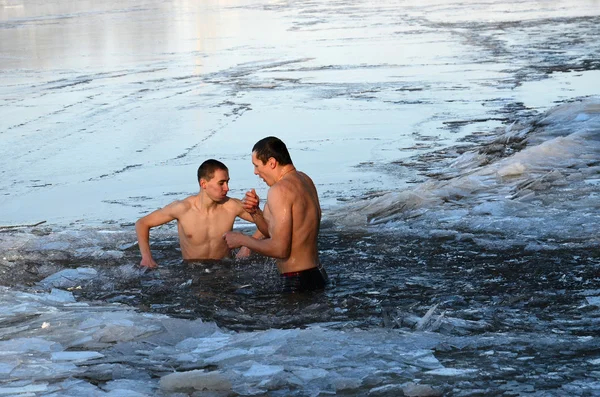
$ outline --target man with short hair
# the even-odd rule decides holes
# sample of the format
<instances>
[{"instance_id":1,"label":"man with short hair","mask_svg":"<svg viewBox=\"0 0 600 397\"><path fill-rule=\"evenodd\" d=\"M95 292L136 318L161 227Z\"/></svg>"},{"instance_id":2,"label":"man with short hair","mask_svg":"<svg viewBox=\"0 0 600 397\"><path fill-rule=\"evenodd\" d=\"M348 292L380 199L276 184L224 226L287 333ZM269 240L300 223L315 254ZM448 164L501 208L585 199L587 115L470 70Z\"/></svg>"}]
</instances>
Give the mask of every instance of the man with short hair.
<instances>
[{"instance_id":1,"label":"man with short hair","mask_svg":"<svg viewBox=\"0 0 600 397\"><path fill-rule=\"evenodd\" d=\"M213 159L209 159L202 163L197 173L200 190L198 194L176 201L141 218L135 223L139 246L142 257L140 265L152 269L158 266L152 257L149 242L149 233L151 228L176 220L182 256L184 260L188 261L208 259L222 259L230 255L230 250L222 237L225 232L232 230L235 218L239 217L252 222L252 217L243 207L241 200L227 197L229 178L228 168L221 162Z\"/></svg>"},{"instance_id":2,"label":"man with short hair","mask_svg":"<svg viewBox=\"0 0 600 397\"><path fill-rule=\"evenodd\" d=\"M231 231L223 234L229 248L246 247L262 255L277 258L277 266L282 276L284 292L321 289L327 284L327 276L319 260L317 245L321 216L321 209L316 188L312 180L304 173L297 170L293 164L286 146L278 137L267 137L257 142L253 147L252 156L254 171L269 187L264 213L259 209L259 199L254 190L247 192L244 201L244 208L250 213L262 237L250 236Z\"/></svg>"}]
</instances>

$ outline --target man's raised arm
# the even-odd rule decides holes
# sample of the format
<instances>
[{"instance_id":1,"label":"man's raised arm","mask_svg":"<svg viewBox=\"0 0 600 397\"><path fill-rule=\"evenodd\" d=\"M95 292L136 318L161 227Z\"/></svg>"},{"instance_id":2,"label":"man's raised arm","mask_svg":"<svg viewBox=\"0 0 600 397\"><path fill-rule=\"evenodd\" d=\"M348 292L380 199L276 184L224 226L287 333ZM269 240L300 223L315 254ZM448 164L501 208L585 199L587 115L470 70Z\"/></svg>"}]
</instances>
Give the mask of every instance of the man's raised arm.
<instances>
[{"instance_id":1,"label":"man's raised arm","mask_svg":"<svg viewBox=\"0 0 600 397\"><path fill-rule=\"evenodd\" d=\"M223 236L227 242L229 248L236 248L244 246L260 254L271 257L283 259L288 258L291 252L292 230L292 213L291 208L292 202L292 198L287 196L287 192L280 189L272 188L269 193L268 206L267 210L270 214L268 228L269 237L261 240L236 232L228 232Z\"/></svg>"},{"instance_id":2,"label":"man's raised arm","mask_svg":"<svg viewBox=\"0 0 600 397\"><path fill-rule=\"evenodd\" d=\"M246 212L250 214L252 218L252 222L256 224L257 228L260 233L260 236L254 236L257 238L269 237L268 223L266 221L264 217L263 212L260 208L259 204L260 200L255 191L255 189L251 189L250 191L246 192L245 196L242 202L244 208Z\"/></svg>"}]
</instances>

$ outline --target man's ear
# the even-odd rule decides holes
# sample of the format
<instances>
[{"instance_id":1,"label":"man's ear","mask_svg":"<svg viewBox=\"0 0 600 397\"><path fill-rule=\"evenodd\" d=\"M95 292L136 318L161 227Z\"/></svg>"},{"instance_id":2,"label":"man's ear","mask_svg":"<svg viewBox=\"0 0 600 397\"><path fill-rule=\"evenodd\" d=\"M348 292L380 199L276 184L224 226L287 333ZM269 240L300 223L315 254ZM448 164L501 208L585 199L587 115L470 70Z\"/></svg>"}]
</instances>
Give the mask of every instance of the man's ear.
<instances>
[{"instance_id":1,"label":"man's ear","mask_svg":"<svg viewBox=\"0 0 600 397\"><path fill-rule=\"evenodd\" d=\"M199 181L200 187L203 189L207 188L206 187L207 181L203 178L202 177Z\"/></svg>"},{"instance_id":2,"label":"man's ear","mask_svg":"<svg viewBox=\"0 0 600 397\"><path fill-rule=\"evenodd\" d=\"M276 168L277 164L277 160L273 157L270 157L268 160L269 167L272 169Z\"/></svg>"}]
</instances>

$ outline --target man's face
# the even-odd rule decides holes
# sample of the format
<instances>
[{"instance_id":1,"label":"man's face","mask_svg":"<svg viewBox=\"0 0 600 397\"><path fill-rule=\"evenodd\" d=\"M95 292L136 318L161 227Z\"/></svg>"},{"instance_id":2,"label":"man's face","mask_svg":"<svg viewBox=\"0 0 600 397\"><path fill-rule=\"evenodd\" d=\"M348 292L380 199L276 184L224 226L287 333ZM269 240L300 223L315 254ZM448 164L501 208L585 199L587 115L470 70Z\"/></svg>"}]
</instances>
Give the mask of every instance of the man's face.
<instances>
[{"instance_id":1,"label":"man's face","mask_svg":"<svg viewBox=\"0 0 600 397\"><path fill-rule=\"evenodd\" d=\"M220 169L216 169L213 176L209 181L201 178L201 185L203 190L205 190L208 195L213 201L220 202L224 200L227 196L229 189L228 184L230 179L229 176L228 171Z\"/></svg>"},{"instance_id":2,"label":"man's face","mask_svg":"<svg viewBox=\"0 0 600 397\"><path fill-rule=\"evenodd\" d=\"M269 186L273 185L271 175L272 167L269 166L269 160L266 164L256 157L256 152L252 152L252 163L254 167L254 174L257 175Z\"/></svg>"}]
</instances>

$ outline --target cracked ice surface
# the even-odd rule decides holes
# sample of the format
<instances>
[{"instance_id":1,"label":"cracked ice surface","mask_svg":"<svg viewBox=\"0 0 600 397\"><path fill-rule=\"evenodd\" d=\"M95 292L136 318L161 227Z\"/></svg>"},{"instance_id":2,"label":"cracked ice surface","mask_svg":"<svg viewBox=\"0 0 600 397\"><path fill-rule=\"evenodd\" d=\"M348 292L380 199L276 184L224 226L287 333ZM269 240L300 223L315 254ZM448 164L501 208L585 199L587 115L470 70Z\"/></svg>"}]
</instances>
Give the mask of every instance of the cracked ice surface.
<instances>
[{"instance_id":1,"label":"cracked ice surface","mask_svg":"<svg viewBox=\"0 0 600 397\"><path fill-rule=\"evenodd\" d=\"M230 332L219 329L214 323L171 318L161 315L139 313L125 306L75 302L69 292L61 300L48 293L26 293L3 288L1 301L2 313L2 339L11 339L0 343L0 380L12 386L0 389L2 393L43 393L47 395L75 395L82 392L103 395L121 396L124 390L141 395L173 395L178 391L202 390L233 391L240 395L252 395L274 389L326 391L365 391L391 379L401 383L433 370L443 375L445 369L433 355L433 350L440 342L439 336L423 334L404 334L391 330L369 330L351 329L344 331L326 329L327 325L313 325L304 329L275 329L245 333ZM473 369L455 369L453 375L467 373Z\"/></svg>"}]
</instances>

